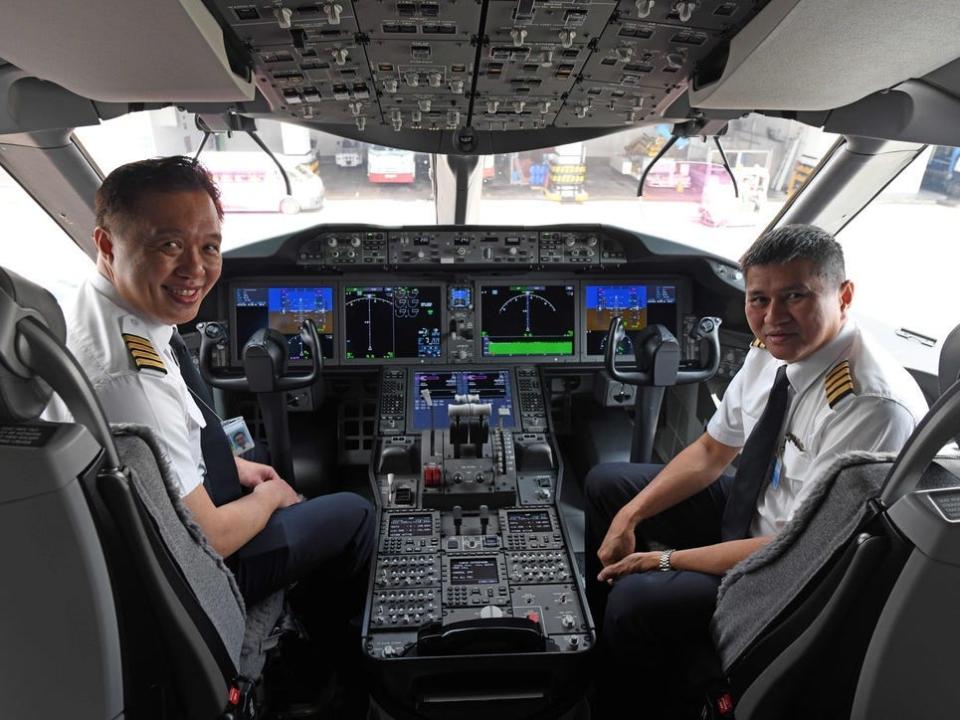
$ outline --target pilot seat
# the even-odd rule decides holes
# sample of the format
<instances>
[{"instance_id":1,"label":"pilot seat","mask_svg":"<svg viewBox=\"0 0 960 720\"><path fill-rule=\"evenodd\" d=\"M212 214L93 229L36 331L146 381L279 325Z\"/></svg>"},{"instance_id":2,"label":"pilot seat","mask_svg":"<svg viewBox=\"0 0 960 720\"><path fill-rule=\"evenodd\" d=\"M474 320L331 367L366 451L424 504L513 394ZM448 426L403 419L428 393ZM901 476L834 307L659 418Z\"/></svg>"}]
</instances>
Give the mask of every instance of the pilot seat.
<instances>
[{"instance_id":1,"label":"pilot seat","mask_svg":"<svg viewBox=\"0 0 960 720\"><path fill-rule=\"evenodd\" d=\"M258 703L257 683L283 613L283 593L277 593L252 608L245 607L234 578L188 516L172 486L166 459L147 427L110 427L88 380L64 344L65 326L62 312L51 294L10 271L0 269L0 467L0 556L6 579L0 586L0 689L4 718L65 717L101 720L119 717L225 719L255 717ZM49 423L38 420L54 391L63 399L77 423Z\"/></svg>"}]
</instances>

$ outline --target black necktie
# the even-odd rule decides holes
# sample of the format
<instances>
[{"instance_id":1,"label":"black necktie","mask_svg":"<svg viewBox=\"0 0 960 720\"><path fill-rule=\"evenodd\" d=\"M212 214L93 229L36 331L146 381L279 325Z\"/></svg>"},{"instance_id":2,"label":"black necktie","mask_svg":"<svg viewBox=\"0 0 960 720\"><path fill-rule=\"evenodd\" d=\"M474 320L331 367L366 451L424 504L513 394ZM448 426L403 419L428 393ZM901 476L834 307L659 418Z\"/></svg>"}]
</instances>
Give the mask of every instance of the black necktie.
<instances>
[{"instance_id":1,"label":"black necktie","mask_svg":"<svg viewBox=\"0 0 960 720\"><path fill-rule=\"evenodd\" d=\"M170 344L179 365L181 375L187 386L192 392L206 423L201 433L201 447L206 469L204 484L214 504L218 506L239 498L242 494L233 453L223 429L219 418L212 409L214 401L210 389L203 380L179 332L174 329Z\"/></svg>"},{"instance_id":2,"label":"black necktie","mask_svg":"<svg viewBox=\"0 0 960 720\"><path fill-rule=\"evenodd\" d=\"M726 502L721 527L721 539L725 541L745 538L748 534L760 492L769 479L776 452L776 445L787 411L789 383L786 372L786 365L780 365L763 413L747 439L742 450L735 477Z\"/></svg>"}]
</instances>

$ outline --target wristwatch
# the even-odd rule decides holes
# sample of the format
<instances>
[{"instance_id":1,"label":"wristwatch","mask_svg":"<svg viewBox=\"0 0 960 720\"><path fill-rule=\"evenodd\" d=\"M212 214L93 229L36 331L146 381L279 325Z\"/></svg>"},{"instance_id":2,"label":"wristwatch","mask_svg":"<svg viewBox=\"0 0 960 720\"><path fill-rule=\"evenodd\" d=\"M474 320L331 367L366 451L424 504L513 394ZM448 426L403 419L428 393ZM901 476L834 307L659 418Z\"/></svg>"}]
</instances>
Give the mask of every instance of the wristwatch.
<instances>
[{"instance_id":1,"label":"wristwatch","mask_svg":"<svg viewBox=\"0 0 960 720\"><path fill-rule=\"evenodd\" d=\"M671 571L674 569L671 564L671 557L675 550L675 549L662 550L659 557L659 570L665 572Z\"/></svg>"}]
</instances>

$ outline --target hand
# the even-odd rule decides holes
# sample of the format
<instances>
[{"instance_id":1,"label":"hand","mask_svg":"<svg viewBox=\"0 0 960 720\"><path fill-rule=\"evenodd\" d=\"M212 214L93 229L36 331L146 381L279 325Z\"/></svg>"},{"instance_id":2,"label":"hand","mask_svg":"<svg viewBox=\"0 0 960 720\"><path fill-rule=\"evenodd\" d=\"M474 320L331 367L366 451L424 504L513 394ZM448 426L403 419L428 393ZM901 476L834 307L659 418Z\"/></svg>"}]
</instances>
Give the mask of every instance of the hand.
<instances>
[{"instance_id":1,"label":"hand","mask_svg":"<svg viewBox=\"0 0 960 720\"><path fill-rule=\"evenodd\" d=\"M235 461L238 473L239 481L242 486L248 488L253 488L263 482L273 480L280 479L275 470L270 466L264 464L252 462L236 456Z\"/></svg>"},{"instance_id":2,"label":"hand","mask_svg":"<svg viewBox=\"0 0 960 720\"><path fill-rule=\"evenodd\" d=\"M617 562L604 567L598 576L599 581L611 584L627 574L647 572L659 569L660 552L652 552L635 552L628 555Z\"/></svg>"},{"instance_id":3,"label":"hand","mask_svg":"<svg viewBox=\"0 0 960 720\"><path fill-rule=\"evenodd\" d=\"M275 509L286 507L296 504L300 502L300 495L284 480L276 475L274 478L256 485L253 489L254 494L269 497Z\"/></svg>"},{"instance_id":4,"label":"hand","mask_svg":"<svg viewBox=\"0 0 960 720\"><path fill-rule=\"evenodd\" d=\"M624 558L635 550L636 540L633 525L620 517L619 513L614 518L600 547L597 554L603 566L608 566Z\"/></svg>"}]
</instances>

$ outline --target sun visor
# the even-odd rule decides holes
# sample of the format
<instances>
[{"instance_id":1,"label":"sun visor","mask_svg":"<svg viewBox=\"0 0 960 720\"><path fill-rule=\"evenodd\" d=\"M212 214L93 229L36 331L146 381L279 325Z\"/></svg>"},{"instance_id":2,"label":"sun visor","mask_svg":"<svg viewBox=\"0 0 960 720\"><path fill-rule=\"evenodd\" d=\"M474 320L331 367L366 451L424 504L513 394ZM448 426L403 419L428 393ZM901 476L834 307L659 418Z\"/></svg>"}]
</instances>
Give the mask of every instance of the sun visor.
<instances>
[{"instance_id":1,"label":"sun visor","mask_svg":"<svg viewBox=\"0 0 960 720\"><path fill-rule=\"evenodd\" d=\"M200 0L86 0L82 2L60 2L52 0L4 0L5 23L0 23L0 46L4 60L41 79L51 81L82 97L105 102L236 102L253 99L255 90L252 81L231 71L221 28Z\"/></svg>"},{"instance_id":2,"label":"sun visor","mask_svg":"<svg viewBox=\"0 0 960 720\"><path fill-rule=\"evenodd\" d=\"M716 109L821 111L848 105L872 93L889 88L911 78L919 78L960 56L960 14L956 0L925 0L916 4L897 0L773 0L731 40L729 55L721 78L701 86L691 84L690 103L695 108Z\"/></svg>"}]
</instances>

